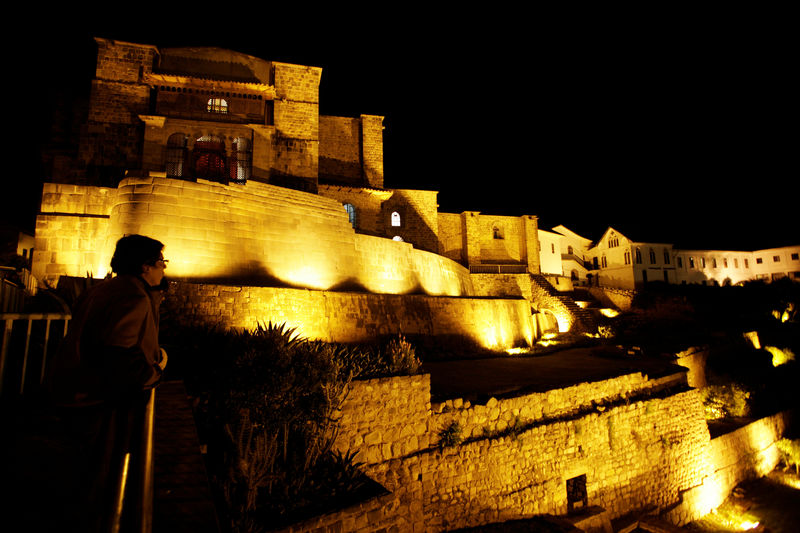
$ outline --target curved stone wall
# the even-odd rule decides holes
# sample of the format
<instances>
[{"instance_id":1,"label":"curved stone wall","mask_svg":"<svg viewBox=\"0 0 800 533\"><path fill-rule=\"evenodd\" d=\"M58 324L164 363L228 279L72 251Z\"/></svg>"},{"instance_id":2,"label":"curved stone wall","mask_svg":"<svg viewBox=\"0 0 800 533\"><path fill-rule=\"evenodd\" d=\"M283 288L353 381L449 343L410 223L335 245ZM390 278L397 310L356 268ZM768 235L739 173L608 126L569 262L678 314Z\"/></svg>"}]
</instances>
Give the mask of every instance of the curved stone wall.
<instances>
[{"instance_id":1,"label":"curved stone wall","mask_svg":"<svg viewBox=\"0 0 800 533\"><path fill-rule=\"evenodd\" d=\"M390 294L424 293L432 295L467 296L473 293L469 272L457 263L438 255L416 249L409 244L355 233L342 206L338 201L312 194L256 182L239 185L225 185L206 181L194 182L149 176L125 178L113 194L105 194L104 212L88 214L85 210L71 209L58 185L46 183L40 219L48 222L37 227L36 272L52 278L59 274L83 275L62 252L93 252L94 264L89 265L84 254L79 257L80 271L90 270L97 276L105 276L116 241L125 234L140 233L160 240L166 244L165 254L170 260L167 273L170 278L203 282L232 282L251 285L274 285L326 290L354 290ZM89 242L76 221L89 217L99 218L107 228L105 235L93 235ZM92 199L99 195L98 188L71 186L71 193Z\"/></svg>"}]
</instances>

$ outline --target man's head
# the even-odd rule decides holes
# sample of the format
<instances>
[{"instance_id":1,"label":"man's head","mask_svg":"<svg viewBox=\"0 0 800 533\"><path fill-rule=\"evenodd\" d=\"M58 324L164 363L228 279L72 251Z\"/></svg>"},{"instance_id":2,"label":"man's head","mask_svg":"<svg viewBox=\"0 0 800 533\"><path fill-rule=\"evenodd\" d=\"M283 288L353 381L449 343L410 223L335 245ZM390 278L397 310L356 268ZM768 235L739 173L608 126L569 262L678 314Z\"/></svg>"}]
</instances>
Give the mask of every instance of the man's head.
<instances>
[{"instance_id":1,"label":"man's head","mask_svg":"<svg viewBox=\"0 0 800 533\"><path fill-rule=\"evenodd\" d=\"M122 237L117 243L111 263L112 271L118 274L124 274L140 276L151 286L158 286L163 278L166 264L162 254L164 246L161 242L145 236L133 234Z\"/></svg>"}]
</instances>

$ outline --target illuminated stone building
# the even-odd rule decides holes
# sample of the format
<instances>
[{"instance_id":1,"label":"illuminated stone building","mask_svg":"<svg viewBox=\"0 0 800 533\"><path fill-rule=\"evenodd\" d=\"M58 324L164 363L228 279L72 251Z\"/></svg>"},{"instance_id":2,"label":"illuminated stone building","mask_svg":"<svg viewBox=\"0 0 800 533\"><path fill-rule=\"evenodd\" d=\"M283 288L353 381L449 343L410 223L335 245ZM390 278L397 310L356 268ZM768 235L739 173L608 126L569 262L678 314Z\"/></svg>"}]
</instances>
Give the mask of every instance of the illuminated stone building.
<instances>
[{"instance_id":1,"label":"illuminated stone building","mask_svg":"<svg viewBox=\"0 0 800 533\"><path fill-rule=\"evenodd\" d=\"M410 295L458 298L497 297L486 313L512 313L509 327L495 317L469 318L468 302L454 300L445 322L471 322L474 328L485 330L484 320L496 326L470 336L488 346L501 347L531 343L541 329L555 324L538 324L531 311L564 307L541 274L542 260L540 246L536 216L508 217L469 212L454 214L438 212L437 191L384 188L382 116L338 117L319 115L321 68L270 61L219 48L159 48L149 45L97 39L98 54L87 117L75 158L61 154L51 159L51 179L44 185L37 225L33 272L39 279L55 284L60 276L105 276L115 241L126 233L142 233L164 241L170 260L169 277L187 284L307 289L337 293L409 296L394 308L410 303ZM202 312L227 315L225 322L237 326L254 326L257 318L287 321L309 335L337 339L333 324L311 328L305 318L263 301L263 295L235 303L236 311L216 308ZM407 324L380 324L394 313L381 311L354 339L411 327ZM562 309L561 328L569 327L574 320ZM419 325L421 333L433 331L433 326ZM425 301L428 311L442 302Z\"/></svg>"}]
</instances>

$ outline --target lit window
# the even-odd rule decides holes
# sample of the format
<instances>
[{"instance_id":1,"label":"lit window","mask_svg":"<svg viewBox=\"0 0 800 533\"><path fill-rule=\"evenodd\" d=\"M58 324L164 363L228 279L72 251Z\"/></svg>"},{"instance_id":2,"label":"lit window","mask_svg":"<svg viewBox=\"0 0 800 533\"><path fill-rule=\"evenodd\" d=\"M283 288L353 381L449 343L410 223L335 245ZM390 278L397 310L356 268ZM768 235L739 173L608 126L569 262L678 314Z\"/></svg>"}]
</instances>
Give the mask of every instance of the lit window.
<instances>
[{"instance_id":1,"label":"lit window","mask_svg":"<svg viewBox=\"0 0 800 533\"><path fill-rule=\"evenodd\" d=\"M228 105L226 100L221 98L210 98L207 103L207 111L211 113L215 113L226 114L228 111Z\"/></svg>"},{"instance_id":2,"label":"lit window","mask_svg":"<svg viewBox=\"0 0 800 533\"><path fill-rule=\"evenodd\" d=\"M166 165L166 171L167 177L175 178L179 178L184 176L186 162L187 160L187 136L182 133L175 133L170 136L167 142Z\"/></svg>"},{"instance_id":3,"label":"lit window","mask_svg":"<svg viewBox=\"0 0 800 533\"><path fill-rule=\"evenodd\" d=\"M391 217L391 226L394 227L400 227L401 225L401 218L399 213L395 211L396 212L392 212Z\"/></svg>"},{"instance_id":4,"label":"lit window","mask_svg":"<svg viewBox=\"0 0 800 533\"><path fill-rule=\"evenodd\" d=\"M352 227L356 229L356 210L353 205L348 203L349 204L344 204L345 211L347 212L349 221Z\"/></svg>"},{"instance_id":5,"label":"lit window","mask_svg":"<svg viewBox=\"0 0 800 533\"><path fill-rule=\"evenodd\" d=\"M252 166L252 152L249 140L240 136L233 141L233 151L231 159L230 179L235 182L241 183L245 183L250 177Z\"/></svg>"}]
</instances>

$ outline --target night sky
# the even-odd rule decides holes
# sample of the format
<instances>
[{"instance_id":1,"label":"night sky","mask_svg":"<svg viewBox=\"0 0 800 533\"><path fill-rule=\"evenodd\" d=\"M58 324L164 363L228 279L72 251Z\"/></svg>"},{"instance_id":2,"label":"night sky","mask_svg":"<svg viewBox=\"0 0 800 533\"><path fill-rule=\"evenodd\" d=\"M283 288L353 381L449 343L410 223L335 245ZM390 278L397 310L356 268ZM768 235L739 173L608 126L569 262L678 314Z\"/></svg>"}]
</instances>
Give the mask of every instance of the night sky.
<instances>
[{"instance_id":1,"label":"night sky","mask_svg":"<svg viewBox=\"0 0 800 533\"><path fill-rule=\"evenodd\" d=\"M576 11L555 16L525 13L448 12L411 15L390 11L362 14L357 19L337 12L309 22L275 12L160 16L115 15L114 21L85 19L78 25L57 18L31 26L25 41L32 49L9 58L25 79L20 88L42 105L12 109L30 128L22 152L17 197L3 193L3 217L30 226L41 180L24 178L48 129L52 104L60 94L88 94L96 54L92 35L160 46L219 46L271 60L322 67L321 114L357 117L360 113L384 116L385 187L439 190L440 211L474 210L489 214L537 214L543 230L562 224L593 240L611 225L637 241L670 242L685 248L750 249L799 244L797 214L797 132L796 39L790 39L787 16L777 13L727 12L699 13L591 13Z\"/></svg>"}]
</instances>

